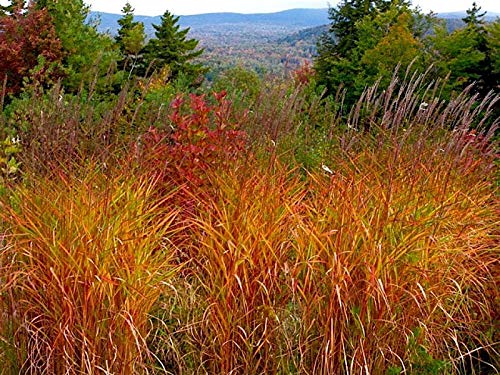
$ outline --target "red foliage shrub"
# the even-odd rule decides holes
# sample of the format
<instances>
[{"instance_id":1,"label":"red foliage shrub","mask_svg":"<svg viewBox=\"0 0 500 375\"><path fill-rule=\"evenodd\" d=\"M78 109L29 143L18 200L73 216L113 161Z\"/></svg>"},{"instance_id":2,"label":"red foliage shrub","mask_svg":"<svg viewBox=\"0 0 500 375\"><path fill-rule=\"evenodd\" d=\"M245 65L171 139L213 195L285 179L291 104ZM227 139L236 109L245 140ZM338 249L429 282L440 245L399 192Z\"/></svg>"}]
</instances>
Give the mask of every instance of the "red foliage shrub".
<instances>
[{"instance_id":1,"label":"red foliage shrub","mask_svg":"<svg viewBox=\"0 0 500 375\"><path fill-rule=\"evenodd\" d=\"M292 72L292 77L296 86L309 84L312 79L315 75L315 72L309 61L305 61L305 63L298 68Z\"/></svg>"},{"instance_id":2,"label":"red foliage shrub","mask_svg":"<svg viewBox=\"0 0 500 375\"><path fill-rule=\"evenodd\" d=\"M245 132L239 129L239 123L242 119L235 119L231 110L231 102L226 99L226 92L214 93L215 103L211 104L205 95L198 95L190 94L188 100L180 95L175 98L171 104L171 113L169 117L169 123L162 129L151 127L133 146L135 155L140 168L144 171L153 175L161 181L178 187L181 199L178 203L186 210L192 201L193 194L208 193L210 182L206 171L213 169L223 169L229 167L239 157L246 148L247 136Z\"/></svg>"},{"instance_id":3,"label":"red foliage shrub","mask_svg":"<svg viewBox=\"0 0 500 375\"><path fill-rule=\"evenodd\" d=\"M11 14L0 17L0 80L7 79L7 93L16 93L20 91L24 78L31 75L31 79L37 82L44 83L61 75L61 69L53 69L53 65L62 59L61 43L57 36L51 17L46 9L35 9L34 3L30 3L26 13L19 5Z\"/></svg>"}]
</instances>

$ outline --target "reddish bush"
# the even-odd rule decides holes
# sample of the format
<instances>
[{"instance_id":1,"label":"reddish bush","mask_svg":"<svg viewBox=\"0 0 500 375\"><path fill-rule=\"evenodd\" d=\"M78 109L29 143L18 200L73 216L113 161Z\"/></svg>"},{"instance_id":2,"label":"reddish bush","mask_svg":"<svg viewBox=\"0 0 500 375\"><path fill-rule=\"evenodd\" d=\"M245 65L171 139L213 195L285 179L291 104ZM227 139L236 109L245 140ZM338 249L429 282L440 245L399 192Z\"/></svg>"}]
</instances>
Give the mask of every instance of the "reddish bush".
<instances>
[{"instance_id":1,"label":"reddish bush","mask_svg":"<svg viewBox=\"0 0 500 375\"><path fill-rule=\"evenodd\" d=\"M292 72L292 77L296 86L309 84L314 76L315 76L315 72L309 61L305 61L305 63L298 68Z\"/></svg>"},{"instance_id":2,"label":"reddish bush","mask_svg":"<svg viewBox=\"0 0 500 375\"><path fill-rule=\"evenodd\" d=\"M57 37L51 16L46 9L38 10L31 2L26 12L19 6L9 15L0 17L0 80L7 79L7 93L16 93L20 91L24 78L29 76L36 82L47 82L61 75L61 69L54 69L54 64L62 60L61 42Z\"/></svg>"},{"instance_id":3,"label":"reddish bush","mask_svg":"<svg viewBox=\"0 0 500 375\"><path fill-rule=\"evenodd\" d=\"M191 94L188 99L180 95L176 97L171 104L171 113L169 117L169 123L162 129L151 127L134 145L135 154L140 168L146 172L165 182L179 187L182 198L182 205L187 208L194 192L201 193L210 183L206 172L211 169L223 169L229 167L242 153L245 149L247 138L246 133L239 129L239 121L233 117L231 109L231 102L226 99L226 92L214 93L215 103L211 104L205 95L197 95Z\"/></svg>"}]
</instances>

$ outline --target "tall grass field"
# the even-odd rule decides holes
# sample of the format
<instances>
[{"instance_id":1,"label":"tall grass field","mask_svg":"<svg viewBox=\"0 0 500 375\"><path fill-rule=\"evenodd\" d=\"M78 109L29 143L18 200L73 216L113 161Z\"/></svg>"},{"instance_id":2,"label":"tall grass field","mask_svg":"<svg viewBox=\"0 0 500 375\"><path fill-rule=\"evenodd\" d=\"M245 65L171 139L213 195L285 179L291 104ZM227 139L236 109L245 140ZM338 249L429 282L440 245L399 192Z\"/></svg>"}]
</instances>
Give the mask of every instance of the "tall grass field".
<instances>
[{"instance_id":1,"label":"tall grass field","mask_svg":"<svg viewBox=\"0 0 500 375\"><path fill-rule=\"evenodd\" d=\"M405 82L393 81L388 89L368 88L353 108L343 108L340 92L336 100L324 98L299 82L266 82L252 98L237 92L154 96L147 88L124 89L110 105L95 106L87 97L66 94L59 88L33 93L28 102L18 102L17 135L1 134L6 141L2 152L16 158L10 169L3 168L0 180L0 374L437 374L494 374L500 372L499 351L500 272L499 255L500 214L498 160L498 95L479 99L471 89L447 101L439 99L439 82L427 86L421 76Z\"/></svg>"}]
</instances>

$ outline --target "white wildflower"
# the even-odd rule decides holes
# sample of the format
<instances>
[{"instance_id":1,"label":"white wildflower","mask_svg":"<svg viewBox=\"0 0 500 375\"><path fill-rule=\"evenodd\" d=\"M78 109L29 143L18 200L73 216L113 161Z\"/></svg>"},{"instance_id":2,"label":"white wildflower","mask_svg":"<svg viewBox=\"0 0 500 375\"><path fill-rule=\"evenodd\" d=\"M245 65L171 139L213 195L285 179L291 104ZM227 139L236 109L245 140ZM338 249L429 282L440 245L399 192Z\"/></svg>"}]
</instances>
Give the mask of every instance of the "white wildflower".
<instances>
[{"instance_id":1,"label":"white wildflower","mask_svg":"<svg viewBox=\"0 0 500 375\"><path fill-rule=\"evenodd\" d=\"M321 166L324 171L330 174L331 174L335 173L327 166L328 165L322 164L322 166Z\"/></svg>"}]
</instances>

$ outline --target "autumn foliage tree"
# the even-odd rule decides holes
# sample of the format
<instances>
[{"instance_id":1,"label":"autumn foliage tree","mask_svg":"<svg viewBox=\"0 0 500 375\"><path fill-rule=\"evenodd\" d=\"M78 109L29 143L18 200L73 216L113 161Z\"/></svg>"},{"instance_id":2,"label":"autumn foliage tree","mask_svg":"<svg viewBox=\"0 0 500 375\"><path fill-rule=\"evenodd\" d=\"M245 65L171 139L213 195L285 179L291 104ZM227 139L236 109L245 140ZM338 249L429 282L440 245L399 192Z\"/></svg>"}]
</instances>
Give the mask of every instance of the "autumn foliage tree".
<instances>
[{"instance_id":1,"label":"autumn foliage tree","mask_svg":"<svg viewBox=\"0 0 500 375\"><path fill-rule=\"evenodd\" d=\"M31 1L25 10L23 1L16 3L9 15L6 13L0 17L0 79L6 80L7 93L18 93L21 89L25 80L29 80L41 84L46 84L60 77L62 72L60 64L62 57L61 43L56 34L51 17L48 11L44 9L36 9Z\"/></svg>"},{"instance_id":2,"label":"autumn foliage tree","mask_svg":"<svg viewBox=\"0 0 500 375\"><path fill-rule=\"evenodd\" d=\"M353 104L365 89L380 78L385 85L390 81L399 63L399 71L402 76L408 67L419 68L423 70L428 59L423 38L432 27L434 23L433 14L425 15L418 9L411 9L411 1L397 0L344 0L336 7L330 8L329 13L332 22L329 30L320 41L318 47L318 55L315 60L315 67L319 84L325 87L329 93L334 93L340 88L347 88L346 99L347 104Z\"/></svg>"},{"instance_id":3,"label":"autumn foliage tree","mask_svg":"<svg viewBox=\"0 0 500 375\"><path fill-rule=\"evenodd\" d=\"M419 67L422 72L425 68L423 64L425 58L423 55L424 47L422 41L415 37L411 28L412 20L412 14L408 11L401 11L396 8L391 8L384 14L379 15L373 19L364 19L359 25L361 38L359 44L361 47L363 39L367 46L360 50L360 57L361 66L366 76L371 77L371 79L362 76L357 89L362 90L368 84L373 84L376 79L380 79L383 86L388 85L399 63L401 67L401 74L404 74L406 68L413 64L413 67Z\"/></svg>"}]
</instances>

